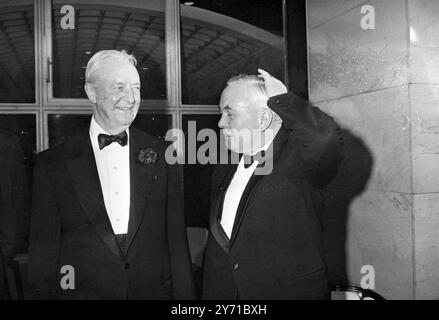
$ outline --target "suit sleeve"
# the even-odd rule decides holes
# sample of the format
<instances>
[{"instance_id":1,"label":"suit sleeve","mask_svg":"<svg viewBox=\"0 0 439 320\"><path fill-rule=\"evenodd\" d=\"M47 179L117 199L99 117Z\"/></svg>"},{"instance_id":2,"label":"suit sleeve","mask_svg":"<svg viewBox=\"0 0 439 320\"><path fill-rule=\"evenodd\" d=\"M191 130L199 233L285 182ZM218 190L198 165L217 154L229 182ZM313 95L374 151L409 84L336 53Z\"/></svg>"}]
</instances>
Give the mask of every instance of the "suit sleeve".
<instances>
[{"instance_id":1,"label":"suit sleeve","mask_svg":"<svg viewBox=\"0 0 439 320\"><path fill-rule=\"evenodd\" d=\"M0 193L1 197L0 202L0 230L1 248L6 264L9 264L17 253L24 252L27 240L29 223L28 208L28 197L29 199L27 179L24 164L24 157L18 137L12 136L9 145L4 152L5 157L4 161L0 161L1 169L4 174L0 178Z\"/></svg>"},{"instance_id":2,"label":"suit sleeve","mask_svg":"<svg viewBox=\"0 0 439 320\"><path fill-rule=\"evenodd\" d=\"M300 145L301 159L301 167L304 174L310 184L316 187L321 188L327 184L334 178L337 173L338 168L343 158L342 154L344 142L344 137L342 131L332 118L323 112L318 108L313 106L307 101L291 93L288 93L272 97L268 100L268 106L279 115L282 120L285 127L293 132Z\"/></svg>"},{"instance_id":3,"label":"suit sleeve","mask_svg":"<svg viewBox=\"0 0 439 320\"><path fill-rule=\"evenodd\" d=\"M29 267L28 274L30 295L32 299L54 299L57 286L56 280L60 241L60 222L59 209L54 196L55 192L50 182L46 167L42 159L37 159L34 176L33 199L32 203L30 233L29 246Z\"/></svg>"},{"instance_id":4,"label":"suit sleeve","mask_svg":"<svg viewBox=\"0 0 439 320\"><path fill-rule=\"evenodd\" d=\"M179 165L168 165L168 191L167 212L168 242L171 261L171 266L173 289L173 299L196 299L196 293L192 270L192 266L189 251L184 216L183 190L179 170Z\"/></svg>"}]
</instances>

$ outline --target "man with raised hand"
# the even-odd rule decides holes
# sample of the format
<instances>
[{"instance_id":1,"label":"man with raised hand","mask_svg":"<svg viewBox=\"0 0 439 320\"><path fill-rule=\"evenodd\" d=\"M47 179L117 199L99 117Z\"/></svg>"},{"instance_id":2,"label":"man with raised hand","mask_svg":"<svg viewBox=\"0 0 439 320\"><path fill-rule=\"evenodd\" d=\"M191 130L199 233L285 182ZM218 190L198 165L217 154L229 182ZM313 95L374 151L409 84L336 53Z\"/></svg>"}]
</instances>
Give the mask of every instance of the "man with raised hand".
<instances>
[{"instance_id":1,"label":"man with raised hand","mask_svg":"<svg viewBox=\"0 0 439 320\"><path fill-rule=\"evenodd\" d=\"M306 101L287 91L283 83L259 68L259 75L240 75L229 80L221 96L220 107L222 115L218 125L222 130L227 148L240 155L238 164L218 164L213 174L211 192L210 229L204 260L203 299L327 299L330 295L322 243L322 223L323 199L320 191L336 174L342 158L343 134L333 119Z\"/></svg>"}]
</instances>

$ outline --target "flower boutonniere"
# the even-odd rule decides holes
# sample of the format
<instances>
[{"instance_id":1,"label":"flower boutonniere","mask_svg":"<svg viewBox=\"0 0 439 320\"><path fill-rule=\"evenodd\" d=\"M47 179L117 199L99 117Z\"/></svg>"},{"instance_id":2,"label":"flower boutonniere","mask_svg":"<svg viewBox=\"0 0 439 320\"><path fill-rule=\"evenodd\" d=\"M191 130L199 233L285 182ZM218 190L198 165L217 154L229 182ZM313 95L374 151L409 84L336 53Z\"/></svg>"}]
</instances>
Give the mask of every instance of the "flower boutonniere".
<instances>
[{"instance_id":1,"label":"flower boutonniere","mask_svg":"<svg viewBox=\"0 0 439 320\"><path fill-rule=\"evenodd\" d=\"M138 162L144 165L153 164L158 160L158 155L156 151L151 148L145 148L147 149L142 149L138 152L137 157Z\"/></svg>"},{"instance_id":2,"label":"flower boutonniere","mask_svg":"<svg viewBox=\"0 0 439 320\"><path fill-rule=\"evenodd\" d=\"M154 172L155 172L154 176L154 180L158 180L157 176L157 172L155 164L156 163L158 159L158 155L156 151L154 149L150 148L144 148L146 149L141 149L137 154L137 161L141 164L146 166L147 165L154 164Z\"/></svg>"}]
</instances>

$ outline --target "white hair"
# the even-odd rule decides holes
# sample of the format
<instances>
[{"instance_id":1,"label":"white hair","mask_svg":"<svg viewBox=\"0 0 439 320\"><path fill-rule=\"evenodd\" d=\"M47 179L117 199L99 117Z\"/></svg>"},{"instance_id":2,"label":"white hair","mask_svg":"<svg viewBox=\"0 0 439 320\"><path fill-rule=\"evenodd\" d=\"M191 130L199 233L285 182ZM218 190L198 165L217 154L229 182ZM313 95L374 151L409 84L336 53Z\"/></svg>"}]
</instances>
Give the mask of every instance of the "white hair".
<instances>
[{"instance_id":1,"label":"white hair","mask_svg":"<svg viewBox=\"0 0 439 320\"><path fill-rule=\"evenodd\" d=\"M100 65L106 60L113 58L121 59L129 62L135 66L137 65L137 60L133 55L129 54L124 50L119 51L117 50L101 50L92 56L88 62L85 73L85 82L91 84L94 80L94 75L99 68Z\"/></svg>"},{"instance_id":2,"label":"white hair","mask_svg":"<svg viewBox=\"0 0 439 320\"><path fill-rule=\"evenodd\" d=\"M265 82L264 78L258 75L239 74L239 75L231 77L227 82L225 89L229 88L237 84L243 84L247 85L246 93L250 96L249 101L250 102L249 106L252 108L257 108L257 112L261 113L265 110L270 110L273 114L273 119L276 121L283 122L278 115L266 105L262 105L259 103L254 103L256 98L257 102L260 98L268 100L268 96L267 91L265 86Z\"/></svg>"},{"instance_id":3,"label":"white hair","mask_svg":"<svg viewBox=\"0 0 439 320\"><path fill-rule=\"evenodd\" d=\"M250 90L255 90L254 93L261 95L264 97L267 97L267 93L266 91L264 78L260 76L256 75L239 74L239 75L231 77L227 82L226 88L227 87L229 87L235 84L244 83L248 85Z\"/></svg>"}]
</instances>

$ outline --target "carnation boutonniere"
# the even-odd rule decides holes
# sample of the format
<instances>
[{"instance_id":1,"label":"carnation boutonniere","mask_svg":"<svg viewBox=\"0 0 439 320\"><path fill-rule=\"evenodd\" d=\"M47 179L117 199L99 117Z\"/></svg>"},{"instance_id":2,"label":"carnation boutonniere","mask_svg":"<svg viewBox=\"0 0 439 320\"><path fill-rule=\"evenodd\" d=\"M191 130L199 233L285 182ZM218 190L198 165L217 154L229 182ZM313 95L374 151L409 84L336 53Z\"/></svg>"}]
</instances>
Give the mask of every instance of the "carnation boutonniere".
<instances>
[{"instance_id":1,"label":"carnation boutonniere","mask_svg":"<svg viewBox=\"0 0 439 320\"><path fill-rule=\"evenodd\" d=\"M153 164L154 166L154 172L155 172L154 176L154 180L158 180L156 167L155 163L156 163L158 159L158 155L156 151L154 149L150 148L145 148L138 151L137 156L137 161L141 164L146 166L147 165Z\"/></svg>"}]
</instances>

